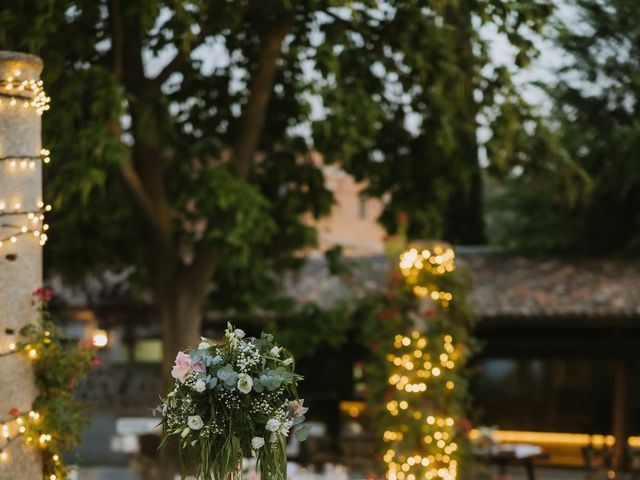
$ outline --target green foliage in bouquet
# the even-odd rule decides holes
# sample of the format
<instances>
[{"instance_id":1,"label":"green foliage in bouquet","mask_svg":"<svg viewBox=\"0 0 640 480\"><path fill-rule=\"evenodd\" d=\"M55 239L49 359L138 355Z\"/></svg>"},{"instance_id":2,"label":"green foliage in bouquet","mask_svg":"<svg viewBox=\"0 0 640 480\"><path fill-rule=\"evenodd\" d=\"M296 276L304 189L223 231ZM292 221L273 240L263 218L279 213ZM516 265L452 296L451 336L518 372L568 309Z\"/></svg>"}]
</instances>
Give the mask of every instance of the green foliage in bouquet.
<instances>
[{"instance_id":1,"label":"green foliage in bouquet","mask_svg":"<svg viewBox=\"0 0 640 480\"><path fill-rule=\"evenodd\" d=\"M245 338L245 333L229 324L222 343L218 344L204 338L197 348L186 352L178 352L171 374L175 379L174 387L158 408L161 415L165 441L173 436L179 439L179 454L183 476L191 474L198 478L220 480L237 471L243 456L255 456L262 479L286 480L286 440L292 432L300 442L308 437L308 427L303 424L307 410L297 393L297 383L303 378L295 372L295 361L287 350L274 343L272 335L263 333L260 338Z\"/></svg>"},{"instance_id":2,"label":"green foliage in bouquet","mask_svg":"<svg viewBox=\"0 0 640 480\"><path fill-rule=\"evenodd\" d=\"M60 479L66 478L68 469L62 461L62 454L79 446L83 428L88 424L88 417L85 405L74 397L74 391L79 382L98 361L95 348L89 340L79 342L62 331L51 321L48 304L51 294L49 290L39 288L34 294L34 301L38 314L38 322L24 327L20 332L24 340L17 345L17 350L24 354L33 361L34 376L39 393L25 422L25 430L23 436L27 444L37 444L43 452L43 478Z\"/></svg>"}]
</instances>

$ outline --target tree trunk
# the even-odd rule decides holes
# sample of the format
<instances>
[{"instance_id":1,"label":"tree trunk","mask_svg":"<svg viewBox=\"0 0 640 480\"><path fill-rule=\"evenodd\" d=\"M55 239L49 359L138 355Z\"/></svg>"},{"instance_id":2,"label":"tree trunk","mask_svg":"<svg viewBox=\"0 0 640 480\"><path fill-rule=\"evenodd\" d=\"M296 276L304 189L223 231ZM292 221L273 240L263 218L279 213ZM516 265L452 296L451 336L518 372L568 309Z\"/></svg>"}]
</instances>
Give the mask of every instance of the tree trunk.
<instances>
[{"instance_id":1,"label":"tree trunk","mask_svg":"<svg viewBox=\"0 0 640 480\"><path fill-rule=\"evenodd\" d=\"M170 374L175 357L178 351L191 347L196 347L200 342L202 327L202 310L204 301L192 293L179 286L175 286L173 290L158 298L157 305L158 313L161 324L163 355L162 373L163 379L163 393L165 394L173 387L173 379Z\"/></svg>"},{"instance_id":2,"label":"tree trunk","mask_svg":"<svg viewBox=\"0 0 640 480\"><path fill-rule=\"evenodd\" d=\"M451 82L462 82L463 98L459 100L456 113L458 127L456 133L456 140L460 157L459 161L463 165L465 177L451 195L445 226L445 238L452 243L463 245L485 244L486 240L483 214L482 177L478 154L478 145L476 136L478 105L474 97L474 91L476 87L476 61L473 49L473 29L470 3L462 2L458 5L448 7L445 14L446 22L455 28L455 34L461 36L456 54L459 73Z\"/></svg>"},{"instance_id":3,"label":"tree trunk","mask_svg":"<svg viewBox=\"0 0 640 480\"><path fill-rule=\"evenodd\" d=\"M201 244L195 249L193 262L189 265L184 265L162 241L150 249L150 264L157 312L161 327L163 353L162 370L162 396L166 395L173 387L174 380L171 376L171 371L177 351L199 345L202 332L202 316L217 261L217 252L211 245ZM158 480L174 480L179 470L176 440L166 443L161 453Z\"/></svg>"},{"instance_id":4,"label":"tree trunk","mask_svg":"<svg viewBox=\"0 0 640 480\"><path fill-rule=\"evenodd\" d=\"M175 285L157 293L157 309L161 325L163 354L162 369L162 395L164 396L172 389L174 380L171 376L171 369L177 352L186 348L197 346L201 335L202 319L202 300L193 299L193 293ZM179 470L177 455L177 442L168 442L161 452L160 459L161 466L159 473L158 480L174 480L176 474Z\"/></svg>"}]
</instances>

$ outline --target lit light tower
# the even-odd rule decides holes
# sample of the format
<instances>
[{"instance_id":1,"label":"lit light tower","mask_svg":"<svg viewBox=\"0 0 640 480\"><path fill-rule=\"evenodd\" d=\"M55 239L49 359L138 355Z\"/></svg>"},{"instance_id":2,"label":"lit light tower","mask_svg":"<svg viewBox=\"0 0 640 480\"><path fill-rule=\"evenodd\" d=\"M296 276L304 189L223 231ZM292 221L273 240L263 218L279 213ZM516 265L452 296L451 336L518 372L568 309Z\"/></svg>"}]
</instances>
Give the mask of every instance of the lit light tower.
<instances>
[{"instance_id":1,"label":"lit light tower","mask_svg":"<svg viewBox=\"0 0 640 480\"><path fill-rule=\"evenodd\" d=\"M49 162L48 152L41 146L41 115L49 106L40 79L42 61L35 56L11 52L0 51L0 352L14 350L18 332L23 326L36 321L36 313L31 303L31 293L42 284L42 246L47 240L44 216L45 206L42 199L42 163ZM24 355L7 355L0 358L0 420L2 431L0 435L0 478L27 480L42 480L42 465L39 450L20 440L22 417L15 422L11 412L29 412L37 393L29 360Z\"/></svg>"},{"instance_id":2,"label":"lit light tower","mask_svg":"<svg viewBox=\"0 0 640 480\"><path fill-rule=\"evenodd\" d=\"M464 292L467 286L461 277L457 277L454 250L447 244L440 242L424 242L412 246L400 255L399 269L403 279L402 285L403 295L412 297L411 308L402 312L402 325L385 355L388 363L388 387L383 435L385 446L383 457L386 467L386 479L391 480L441 479L452 480L457 479L464 447L464 435L460 428L460 420L465 417L466 384L464 367L470 352L468 333L469 314L464 299Z\"/></svg>"}]
</instances>

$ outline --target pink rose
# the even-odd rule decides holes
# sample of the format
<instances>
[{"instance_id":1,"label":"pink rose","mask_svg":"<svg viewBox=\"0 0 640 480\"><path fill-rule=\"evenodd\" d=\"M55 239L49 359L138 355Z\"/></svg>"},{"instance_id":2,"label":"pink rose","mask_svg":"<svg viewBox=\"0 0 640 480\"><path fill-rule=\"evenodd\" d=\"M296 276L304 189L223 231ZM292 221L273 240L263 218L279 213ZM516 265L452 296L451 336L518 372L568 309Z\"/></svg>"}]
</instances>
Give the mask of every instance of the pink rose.
<instances>
[{"instance_id":1,"label":"pink rose","mask_svg":"<svg viewBox=\"0 0 640 480\"><path fill-rule=\"evenodd\" d=\"M191 372L192 371L191 358L189 355L184 353L185 352L179 351L176 357L174 366L171 372L172 377L183 383Z\"/></svg>"},{"instance_id":2,"label":"pink rose","mask_svg":"<svg viewBox=\"0 0 640 480\"><path fill-rule=\"evenodd\" d=\"M204 373L207 371L203 362L197 362L191 365L191 371L198 373Z\"/></svg>"},{"instance_id":3,"label":"pink rose","mask_svg":"<svg viewBox=\"0 0 640 480\"><path fill-rule=\"evenodd\" d=\"M289 407L293 414L294 418L296 418L302 416L307 413L309 409L308 407L304 407L304 399L299 399L301 400L293 401L289 402Z\"/></svg>"}]
</instances>

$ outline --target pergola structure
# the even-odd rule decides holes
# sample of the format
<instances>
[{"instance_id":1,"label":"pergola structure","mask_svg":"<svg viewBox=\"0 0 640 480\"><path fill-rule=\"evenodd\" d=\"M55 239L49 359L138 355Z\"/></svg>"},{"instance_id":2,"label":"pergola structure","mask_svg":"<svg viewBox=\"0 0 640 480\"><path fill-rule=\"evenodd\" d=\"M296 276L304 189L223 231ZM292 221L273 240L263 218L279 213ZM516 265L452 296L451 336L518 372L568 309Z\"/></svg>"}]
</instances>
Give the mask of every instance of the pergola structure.
<instances>
[{"instance_id":1,"label":"pergola structure","mask_svg":"<svg viewBox=\"0 0 640 480\"><path fill-rule=\"evenodd\" d=\"M586 359L591 362L590 375L606 384L609 401L593 400L602 393L597 384L582 399L584 405L591 405L596 418L585 433L608 434L614 437L614 464L624 465L628 445L637 443L634 435L640 434L640 421L633 407L633 399L638 397L637 354L640 343L640 261L587 258L562 258L540 259L520 258L507 255L468 253L466 259L476 277L474 299L478 320L476 333L486 343L481 356L489 358L538 359L546 360L561 359L575 362Z\"/></svg>"}]
</instances>

